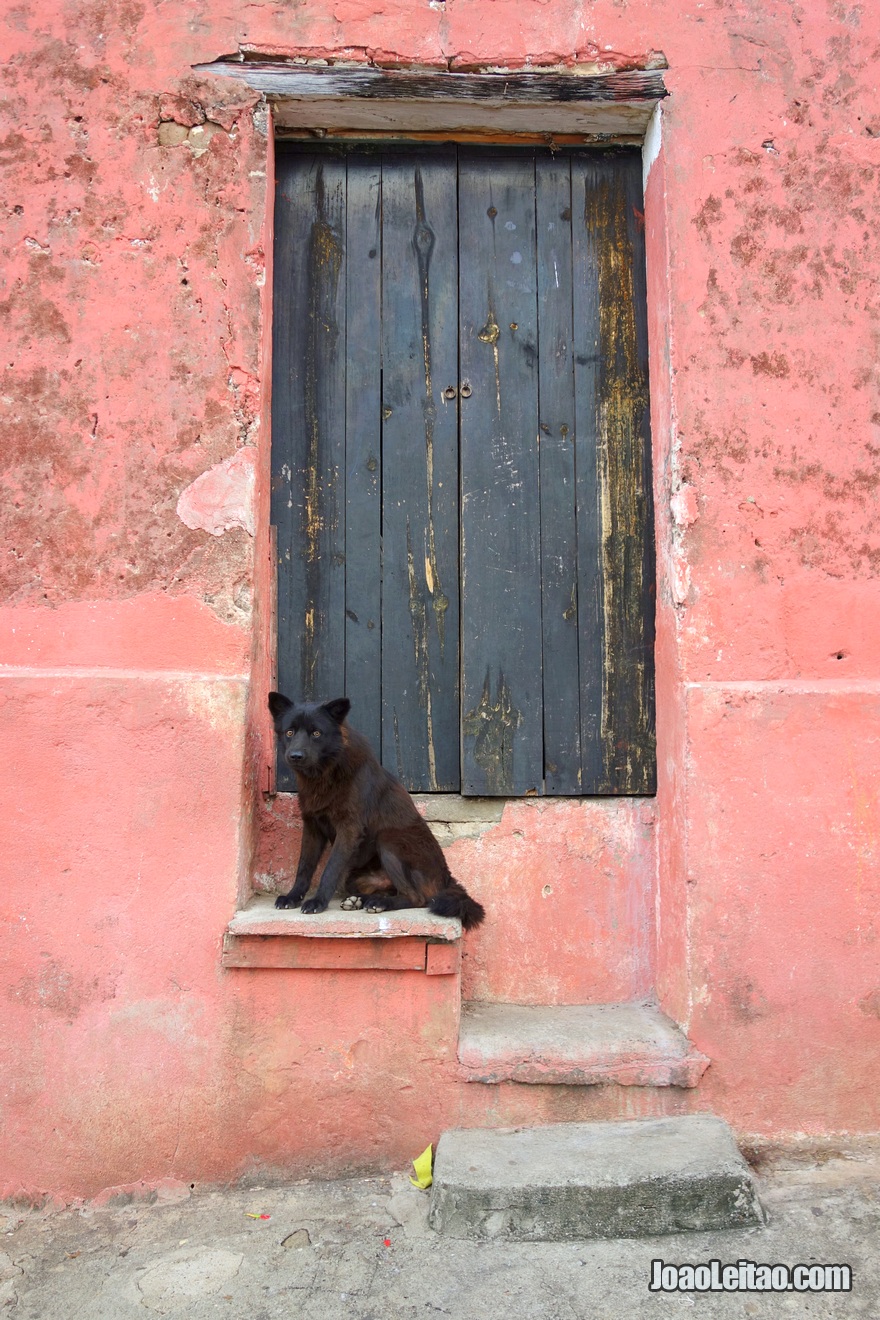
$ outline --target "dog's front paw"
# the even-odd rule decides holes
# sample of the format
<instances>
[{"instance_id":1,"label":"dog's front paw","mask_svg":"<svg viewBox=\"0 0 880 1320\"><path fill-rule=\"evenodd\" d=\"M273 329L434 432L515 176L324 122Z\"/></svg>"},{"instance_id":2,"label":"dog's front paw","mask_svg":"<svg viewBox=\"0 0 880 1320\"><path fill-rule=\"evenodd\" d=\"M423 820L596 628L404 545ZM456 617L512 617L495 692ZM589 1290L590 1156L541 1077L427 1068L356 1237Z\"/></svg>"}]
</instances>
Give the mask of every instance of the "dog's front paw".
<instances>
[{"instance_id":1,"label":"dog's front paw","mask_svg":"<svg viewBox=\"0 0 880 1320\"><path fill-rule=\"evenodd\" d=\"M354 894L346 897L342 900L341 906L342 910L359 910L364 907L365 902L361 895Z\"/></svg>"},{"instance_id":2,"label":"dog's front paw","mask_svg":"<svg viewBox=\"0 0 880 1320\"><path fill-rule=\"evenodd\" d=\"M317 898L313 898L302 903L301 908L301 912L305 915L310 915L319 913L324 911L328 908L328 903Z\"/></svg>"},{"instance_id":3,"label":"dog's front paw","mask_svg":"<svg viewBox=\"0 0 880 1320\"><path fill-rule=\"evenodd\" d=\"M300 907L301 897L295 895L294 891L284 895L277 895L274 906L279 909L285 909Z\"/></svg>"}]
</instances>

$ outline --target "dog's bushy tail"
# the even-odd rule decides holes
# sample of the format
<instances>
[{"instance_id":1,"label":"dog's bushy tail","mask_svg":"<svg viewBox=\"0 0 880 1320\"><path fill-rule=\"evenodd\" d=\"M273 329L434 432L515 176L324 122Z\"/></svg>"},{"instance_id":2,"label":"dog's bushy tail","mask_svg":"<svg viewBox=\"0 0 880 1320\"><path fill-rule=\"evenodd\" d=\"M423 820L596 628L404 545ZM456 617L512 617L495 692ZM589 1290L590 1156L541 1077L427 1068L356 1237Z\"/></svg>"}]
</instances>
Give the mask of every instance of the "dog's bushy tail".
<instances>
[{"instance_id":1,"label":"dog's bushy tail","mask_svg":"<svg viewBox=\"0 0 880 1320\"><path fill-rule=\"evenodd\" d=\"M428 910L439 916L454 917L460 920L464 929L471 929L481 923L485 916L485 910L482 905L471 897L457 881L453 882L428 901Z\"/></svg>"}]
</instances>

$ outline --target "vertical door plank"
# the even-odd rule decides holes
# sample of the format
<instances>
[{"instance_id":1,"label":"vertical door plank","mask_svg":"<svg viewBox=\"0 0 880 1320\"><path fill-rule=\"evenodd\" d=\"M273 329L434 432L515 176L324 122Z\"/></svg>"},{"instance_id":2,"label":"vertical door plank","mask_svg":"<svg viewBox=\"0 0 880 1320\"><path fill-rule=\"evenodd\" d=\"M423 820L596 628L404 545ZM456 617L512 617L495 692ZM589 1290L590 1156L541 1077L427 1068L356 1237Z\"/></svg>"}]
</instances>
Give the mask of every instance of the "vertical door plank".
<instances>
[{"instance_id":1,"label":"vertical door plank","mask_svg":"<svg viewBox=\"0 0 880 1320\"><path fill-rule=\"evenodd\" d=\"M463 792L471 794L516 795L543 792L540 541L535 204L534 154L461 150L459 178L459 278L461 313L461 378L471 389L461 408L462 685Z\"/></svg>"},{"instance_id":2,"label":"vertical door plank","mask_svg":"<svg viewBox=\"0 0 880 1320\"><path fill-rule=\"evenodd\" d=\"M589 738L584 738L584 791L609 794L653 793L656 787L653 664L654 579L643 230L640 161L636 151L584 157L574 170L576 272L586 283L583 311L585 330L577 398L579 435L583 435L582 417L595 429L596 528L588 512L586 488L581 505L581 454L578 450L580 578L591 581L597 574L596 609L601 648L597 657L594 639L584 635L590 621L581 619L581 673L582 713L587 689Z\"/></svg>"},{"instance_id":3,"label":"vertical door plank","mask_svg":"<svg viewBox=\"0 0 880 1320\"><path fill-rule=\"evenodd\" d=\"M579 794L581 779L580 710L578 680L577 537L575 470L575 423L572 327L572 244L570 155L536 152L536 223L537 237L539 409L543 707L545 792L549 794Z\"/></svg>"},{"instance_id":4,"label":"vertical door plank","mask_svg":"<svg viewBox=\"0 0 880 1320\"><path fill-rule=\"evenodd\" d=\"M345 416L346 462L345 500L346 514L345 547L345 691L352 703L351 723L368 738L377 755L381 755L381 480L381 337L378 332L381 319L381 159L378 152L351 151L348 155L346 273L346 403Z\"/></svg>"},{"instance_id":5,"label":"vertical door plank","mask_svg":"<svg viewBox=\"0 0 880 1320\"><path fill-rule=\"evenodd\" d=\"M456 272L456 150L442 149L429 154L399 151L384 157L382 187L383 263L382 320L383 394L382 404L383 540L382 655L383 761L410 789L455 791L460 785L459 746L458 399L444 394L458 385L458 314Z\"/></svg>"},{"instance_id":6,"label":"vertical door plank","mask_svg":"<svg viewBox=\"0 0 880 1320\"><path fill-rule=\"evenodd\" d=\"M604 382L604 414L619 428L620 442L614 449L606 477L611 498L602 497L602 507L611 507L614 531L604 541L615 549L607 558L606 573L615 572L622 584L608 646L621 660L613 668L623 675L607 698L614 729L616 792L648 795L656 792L656 745L654 664L655 572L644 229L644 208L641 153L634 150L622 152L617 177L614 255L607 253L600 285L620 290L615 312L609 311L603 337L616 343L624 387L615 380Z\"/></svg>"},{"instance_id":7,"label":"vertical door plank","mask_svg":"<svg viewBox=\"0 0 880 1320\"><path fill-rule=\"evenodd\" d=\"M271 519L276 528L277 570L276 597L278 647L276 681L278 688L296 700L301 689L300 653L293 654L293 619L302 617L304 602L296 580L300 567L293 548L299 544L298 530L301 521L302 455L293 453L293 438L303 433L303 399L297 355L300 350L299 312L306 294L305 262L302 258L309 218L298 202L315 167L314 157L296 156L279 150L276 154L276 189L274 235L272 394ZM279 757L276 767L276 788L289 792L295 785L291 774Z\"/></svg>"},{"instance_id":8,"label":"vertical door plank","mask_svg":"<svg viewBox=\"0 0 880 1320\"><path fill-rule=\"evenodd\" d=\"M280 689L295 699L324 699L340 694L344 686L344 526L345 160L339 156L281 154L278 159L274 301L272 518L278 528L279 562L278 603L279 646L278 679ZM278 787L294 788L289 772L279 767Z\"/></svg>"},{"instance_id":9,"label":"vertical door plank","mask_svg":"<svg viewBox=\"0 0 880 1320\"><path fill-rule=\"evenodd\" d=\"M573 304L576 450L578 638L579 648L580 735L582 762L582 792L589 794L603 792L603 761L600 735L602 708L603 617L598 498L597 407L599 384L599 297L596 251L586 224L589 157L573 152L571 164L572 204Z\"/></svg>"}]
</instances>

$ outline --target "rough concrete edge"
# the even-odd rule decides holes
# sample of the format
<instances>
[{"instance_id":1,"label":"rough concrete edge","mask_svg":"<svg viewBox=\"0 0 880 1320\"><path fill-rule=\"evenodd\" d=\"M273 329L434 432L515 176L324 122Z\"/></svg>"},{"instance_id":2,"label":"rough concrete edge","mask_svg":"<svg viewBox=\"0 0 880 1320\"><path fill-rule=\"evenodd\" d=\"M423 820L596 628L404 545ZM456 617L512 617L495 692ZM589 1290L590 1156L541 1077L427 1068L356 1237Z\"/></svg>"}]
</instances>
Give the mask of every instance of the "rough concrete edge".
<instances>
[{"instance_id":1,"label":"rough concrete edge","mask_svg":"<svg viewBox=\"0 0 880 1320\"><path fill-rule=\"evenodd\" d=\"M5 1186L0 1185L0 1206L29 1212L56 1213L72 1209L114 1209L134 1204L143 1205L168 1205L188 1200L197 1184L171 1177L155 1178L105 1187L90 1197L70 1197L33 1188Z\"/></svg>"},{"instance_id":2,"label":"rough concrete edge","mask_svg":"<svg viewBox=\"0 0 880 1320\"><path fill-rule=\"evenodd\" d=\"M657 1043L644 1053L628 1051L623 1037L620 1044L610 1044L602 1057L598 1051L593 1057L570 1063L547 1063L529 1046L508 1050L505 1057L492 1060L480 1046L463 1043L463 1035L469 1021L478 1022L481 1007L497 1009L505 1006L490 1002L472 1001L462 1004L458 1052L459 1074L466 1081L493 1083L509 1080L531 1084L549 1083L587 1085L615 1082L627 1086L674 1086L693 1090L698 1084L712 1061L693 1045L681 1028L651 999L616 1004L571 1006L612 1009L625 1006L644 1010L670 1038ZM511 1005L508 1007L541 1008L546 1006Z\"/></svg>"},{"instance_id":3,"label":"rough concrete edge","mask_svg":"<svg viewBox=\"0 0 880 1320\"><path fill-rule=\"evenodd\" d=\"M709 1174L694 1179L669 1177L636 1180L618 1189L611 1187L526 1188L491 1187L475 1190L459 1183L444 1182L441 1173L433 1183L427 1224L438 1234L460 1240L489 1241L562 1241L619 1240L675 1235L685 1232L710 1232L765 1227L769 1221L753 1175L743 1159L715 1175ZM630 1232L604 1231L593 1221L583 1233L516 1232L504 1231L489 1233L462 1228L469 1213L461 1207L463 1198L484 1198L487 1212L494 1216L517 1212L537 1218L546 1213L540 1198L561 1191L568 1191L572 1200L582 1195L595 1216L598 1201L612 1201L616 1190L640 1203L643 1219ZM674 1201L684 1193L714 1204L708 1222L694 1222L697 1215L685 1216ZM661 1186L663 1190L658 1204L645 1215L645 1204ZM615 1222L612 1227L619 1230L621 1223Z\"/></svg>"},{"instance_id":4,"label":"rough concrete edge","mask_svg":"<svg viewBox=\"0 0 880 1320\"><path fill-rule=\"evenodd\" d=\"M566 1065L544 1064L537 1060L493 1065L481 1065L459 1060L460 1076L467 1082L495 1084L506 1080L526 1084L554 1084L583 1086L615 1084L627 1087L674 1087L691 1090L697 1086L709 1063L705 1056L696 1052L684 1058L669 1058L645 1057L605 1063L600 1062Z\"/></svg>"}]
</instances>

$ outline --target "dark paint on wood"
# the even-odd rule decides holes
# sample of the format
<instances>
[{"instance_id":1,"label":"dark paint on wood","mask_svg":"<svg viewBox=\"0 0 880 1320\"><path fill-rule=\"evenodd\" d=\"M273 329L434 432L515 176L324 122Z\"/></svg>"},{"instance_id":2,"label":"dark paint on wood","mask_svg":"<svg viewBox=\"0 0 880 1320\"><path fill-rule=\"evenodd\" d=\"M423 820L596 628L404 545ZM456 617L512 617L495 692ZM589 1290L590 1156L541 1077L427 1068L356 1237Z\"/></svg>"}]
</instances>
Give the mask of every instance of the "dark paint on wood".
<instances>
[{"instance_id":1,"label":"dark paint on wood","mask_svg":"<svg viewBox=\"0 0 880 1320\"><path fill-rule=\"evenodd\" d=\"M381 747L382 587L381 492L382 488L381 355L377 338L382 296L381 159L375 154L359 153L348 155L346 229L347 270L345 452L346 478L345 693L352 702L351 723L366 736L378 753Z\"/></svg>"},{"instance_id":2,"label":"dark paint on wood","mask_svg":"<svg viewBox=\"0 0 880 1320\"><path fill-rule=\"evenodd\" d=\"M278 529L279 563L278 621L280 638L278 680L281 689L302 700L338 694L344 685L345 605L344 456L345 413L345 161L337 155L313 154L294 156L280 179L276 196L275 339L273 370L273 520ZM293 788L290 772L278 761L278 787Z\"/></svg>"},{"instance_id":3,"label":"dark paint on wood","mask_svg":"<svg viewBox=\"0 0 880 1320\"><path fill-rule=\"evenodd\" d=\"M384 582L382 626L383 676L382 707L384 760L410 789L455 791L459 788L458 612L458 419L456 399L448 400L443 391L458 384L458 316L456 274L456 158L454 148L429 154L400 152L383 157L383 281L382 308L383 382L383 514Z\"/></svg>"},{"instance_id":4,"label":"dark paint on wood","mask_svg":"<svg viewBox=\"0 0 880 1320\"><path fill-rule=\"evenodd\" d=\"M461 408L460 459L462 575L462 626L463 792L480 795L519 795L544 791L541 665L540 522L538 443L538 336L534 152L459 150L459 262L461 375L473 391Z\"/></svg>"},{"instance_id":5,"label":"dark paint on wood","mask_svg":"<svg viewBox=\"0 0 880 1320\"><path fill-rule=\"evenodd\" d=\"M654 792L653 560L643 226L639 153L460 148L350 148L280 151L276 230L272 514L279 533L279 686L292 695L325 699L345 691L354 703L353 719L410 789L457 789L473 794Z\"/></svg>"},{"instance_id":6,"label":"dark paint on wood","mask_svg":"<svg viewBox=\"0 0 880 1320\"><path fill-rule=\"evenodd\" d=\"M586 158L575 153L571 156L572 182L573 322L575 394L577 530L577 616L579 667L581 769L581 790L589 795L600 792L603 779L600 737L602 698L602 586L599 540L597 437L597 398L600 365L597 260L584 220L586 205L584 163Z\"/></svg>"},{"instance_id":7,"label":"dark paint on wood","mask_svg":"<svg viewBox=\"0 0 880 1320\"><path fill-rule=\"evenodd\" d=\"M581 789L580 696L578 681L577 507L575 473L576 449L573 340L571 156L539 153L536 160L536 200L539 344L539 416L543 710L544 758L544 791L549 794L578 794Z\"/></svg>"}]
</instances>

